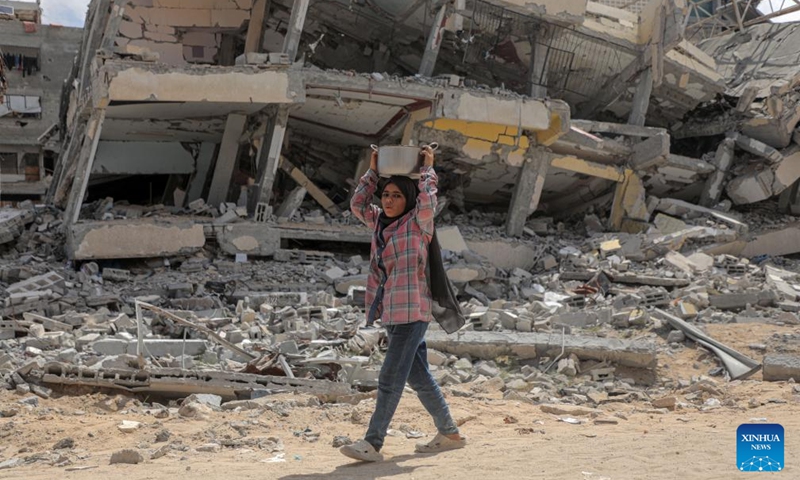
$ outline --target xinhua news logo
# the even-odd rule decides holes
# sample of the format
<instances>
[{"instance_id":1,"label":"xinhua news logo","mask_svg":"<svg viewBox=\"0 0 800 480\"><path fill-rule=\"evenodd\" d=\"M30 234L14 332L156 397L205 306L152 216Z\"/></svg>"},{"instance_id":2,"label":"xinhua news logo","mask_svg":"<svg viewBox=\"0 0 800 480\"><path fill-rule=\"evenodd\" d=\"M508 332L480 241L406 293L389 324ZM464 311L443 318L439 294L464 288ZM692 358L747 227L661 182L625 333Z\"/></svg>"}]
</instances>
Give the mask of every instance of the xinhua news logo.
<instances>
[{"instance_id":1,"label":"xinhua news logo","mask_svg":"<svg viewBox=\"0 0 800 480\"><path fill-rule=\"evenodd\" d=\"M741 424L737 430L737 470L748 472L778 472L784 470L784 428L778 424Z\"/></svg>"}]
</instances>

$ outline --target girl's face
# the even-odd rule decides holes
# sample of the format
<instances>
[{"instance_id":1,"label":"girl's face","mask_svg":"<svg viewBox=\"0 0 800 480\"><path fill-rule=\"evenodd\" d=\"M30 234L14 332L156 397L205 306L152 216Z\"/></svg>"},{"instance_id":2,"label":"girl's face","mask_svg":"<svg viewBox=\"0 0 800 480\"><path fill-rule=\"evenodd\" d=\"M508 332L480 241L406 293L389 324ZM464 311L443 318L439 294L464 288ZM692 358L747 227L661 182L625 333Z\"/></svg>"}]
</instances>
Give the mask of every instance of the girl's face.
<instances>
[{"instance_id":1,"label":"girl's face","mask_svg":"<svg viewBox=\"0 0 800 480\"><path fill-rule=\"evenodd\" d=\"M381 196L381 204L386 216L393 218L400 215L405 211L406 203L406 198L400 190L395 184L389 183L384 189Z\"/></svg>"}]
</instances>

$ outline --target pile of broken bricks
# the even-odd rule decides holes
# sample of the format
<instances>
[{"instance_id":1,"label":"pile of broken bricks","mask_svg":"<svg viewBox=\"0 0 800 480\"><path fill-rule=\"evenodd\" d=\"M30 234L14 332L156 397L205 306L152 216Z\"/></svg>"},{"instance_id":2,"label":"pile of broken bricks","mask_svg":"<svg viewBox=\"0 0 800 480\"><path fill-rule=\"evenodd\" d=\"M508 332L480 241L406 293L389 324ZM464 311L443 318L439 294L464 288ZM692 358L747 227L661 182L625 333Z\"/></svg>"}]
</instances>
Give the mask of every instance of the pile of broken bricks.
<instances>
[{"instance_id":1,"label":"pile of broken bricks","mask_svg":"<svg viewBox=\"0 0 800 480\"><path fill-rule=\"evenodd\" d=\"M452 224L438 227L448 271L469 322L462 331L449 336L432 323L427 339L432 373L450 395L477 398L497 394L508 400L540 404L543 411L575 421L619 422L621 417L603 417L599 407L614 402L636 402L640 411L662 414L677 410L707 411L731 404L726 381L747 378L762 367L764 381L800 379L800 353L787 347L795 338L787 333L748 346L747 352L738 352L703 334L704 323L760 323L787 325L800 324L800 265L792 258L762 254L748 259L729 253L731 244L752 242L751 230L785 225L785 217L752 212L739 215L685 206L683 202L666 199L655 205L653 222L645 233L607 232L595 213L559 222L544 217L529 220L524 238L513 242L529 249L518 266L498 267L491 249L479 254L469 248L473 240L509 242L495 214L443 217ZM39 400L74 392L121 392L124 396L108 397L109 409L131 404L158 417L205 418L215 410L281 409L287 415L292 406L266 401L279 392L298 392L322 402L353 404L374 396L386 338L382 328L366 328L363 304L368 261L360 256L317 251L279 250L270 261L234 262L211 246L191 256L144 260L73 264L54 254L46 239L57 237L58 218L31 208L28 221L5 247L0 277L3 303L0 318L0 387L16 392L16 407L2 409L4 417L39 408ZM703 349L696 376L676 379L659 370L659 359L687 348ZM139 463L145 460L139 450L116 451L111 463ZM188 450L190 446L169 441L149 455L153 458ZM273 437L263 448L280 456L283 442ZM211 442L196 449L216 453L222 444ZM60 464L64 457L57 455L37 460ZM135 422L122 423L119 431L136 430ZM4 469L27 464L16 457ZM151 397L146 404L135 399L141 394ZM315 432L300 433L313 440ZM760 405L752 398L747 407Z\"/></svg>"},{"instance_id":2,"label":"pile of broken bricks","mask_svg":"<svg viewBox=\"0 0 800 480\"><path fill-rule=\"evenodd\" d=\"M90 261L77 268L23 253L32 240L8 250L0 276L4 292L0 333L2 383L7 388L46 396L50 390L67 384L109 385L132 393L153 392L177 398L193 393L218 394L227 402L287 391L312 391L329 401L347 401L376 386L385 336L382 329L364 328L363 297L369 263L361 257L309 251L279 250L271 261L234 262L208 249L189 257L100 265ZM471 238L502 240L502 229L491 215L455 218L462 226L439 227L449 275L470 321L463 331L448 337L433 324L429 334L430 360L439 383L450 386L488 382L508 396L534 402L596 403L610 392L654 399L679 386L668 380L644 383L623 372L642 370L655 378L658 353L693 343L695 337L675 326L675 318L702 328L702 324L759 322L787 325L798 324L800 281L796 262L784 257L762 255L751 259L714 251L746 237L749 227L744 218L690 207L677 200L660 200L650 231L636 234L605 232L593 213L575 222L555 224L549 219L531 219L524 240L538 255L532 268L501 268L469 249L461 231ZM767 346L753 345L753 350L762 355L765 380L797 378L797 359L769 352ZM710 367L707 374L740 379L719 364ZM119 372L139 372L146 372L133 387ZM513 367L502 359L516 356ZM752 374L762 362L753 361ZM92 382L82 381L91 372Z\"/></svg>"}]
</instances>

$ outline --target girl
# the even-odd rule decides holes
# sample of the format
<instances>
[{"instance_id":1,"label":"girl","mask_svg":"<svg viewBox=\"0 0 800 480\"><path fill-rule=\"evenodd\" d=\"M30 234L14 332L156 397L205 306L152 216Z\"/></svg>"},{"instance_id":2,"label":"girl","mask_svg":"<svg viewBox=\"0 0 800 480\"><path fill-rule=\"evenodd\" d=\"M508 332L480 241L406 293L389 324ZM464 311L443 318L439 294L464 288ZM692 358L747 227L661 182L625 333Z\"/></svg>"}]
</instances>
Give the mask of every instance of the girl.
<instances>
[{"instance_id":1,"label":"girl","mask_svg":"<svg viewBox=\"0 0 800 480\"><path fill-rule=\"evenodd\" d=\"M384 456L380 453L387 430L401 398L406 382L416 391L420 400L433 419L438 433L430 442L417 444L416 451L420 453L434 453L466 446L466 437L460 434L442 394L428 368L425 333L432 316L431 291L426 274L429 248L434 232L434 216L436 204L437 177L433 169L434 156L431 147L423 147L424 160L418 185L408 177L392 176L381 190L381 208L369 204L378 184L377 165L377 152L372 153L370 168L362 178L351 201L351 211L375 233L372 243L370 267L366 296L367 326L380 319L388 334L388 349L380 373L376 407L364 439L339 449L345 456L364 461L380 461Z\"/></svg>"}]
</instances>

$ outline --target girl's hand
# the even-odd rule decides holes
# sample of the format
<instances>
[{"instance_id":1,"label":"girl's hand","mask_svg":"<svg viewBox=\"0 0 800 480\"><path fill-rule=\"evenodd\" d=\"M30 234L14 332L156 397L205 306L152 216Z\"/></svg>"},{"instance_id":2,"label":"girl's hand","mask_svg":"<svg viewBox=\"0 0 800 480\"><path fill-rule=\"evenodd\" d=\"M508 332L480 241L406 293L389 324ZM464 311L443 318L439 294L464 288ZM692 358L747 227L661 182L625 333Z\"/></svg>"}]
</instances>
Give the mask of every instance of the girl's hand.
<instances>
[{"instance_id":1,"label":"girl's hand","mask_svg":"<svg viewBox=\"0 0 800 480\"><path fill-rule=\"evenodd\" d=\"M434 161L434 153L433 149L429 146L422 147L421 154L423 155L424 159L423 165L427 167L433 167Z\"/></svg>"},{"instance_id":2,"label":"girl's hand","mask_svg":"<svg viewBox=\"0 0 800 480\"><path fill-rule=\"evenodd\" d=\"M370 164L370 168L372 171L377 173L377 169L378 153L377 151L373 150L371 154Z\"/></svg>"}]
</instances>

